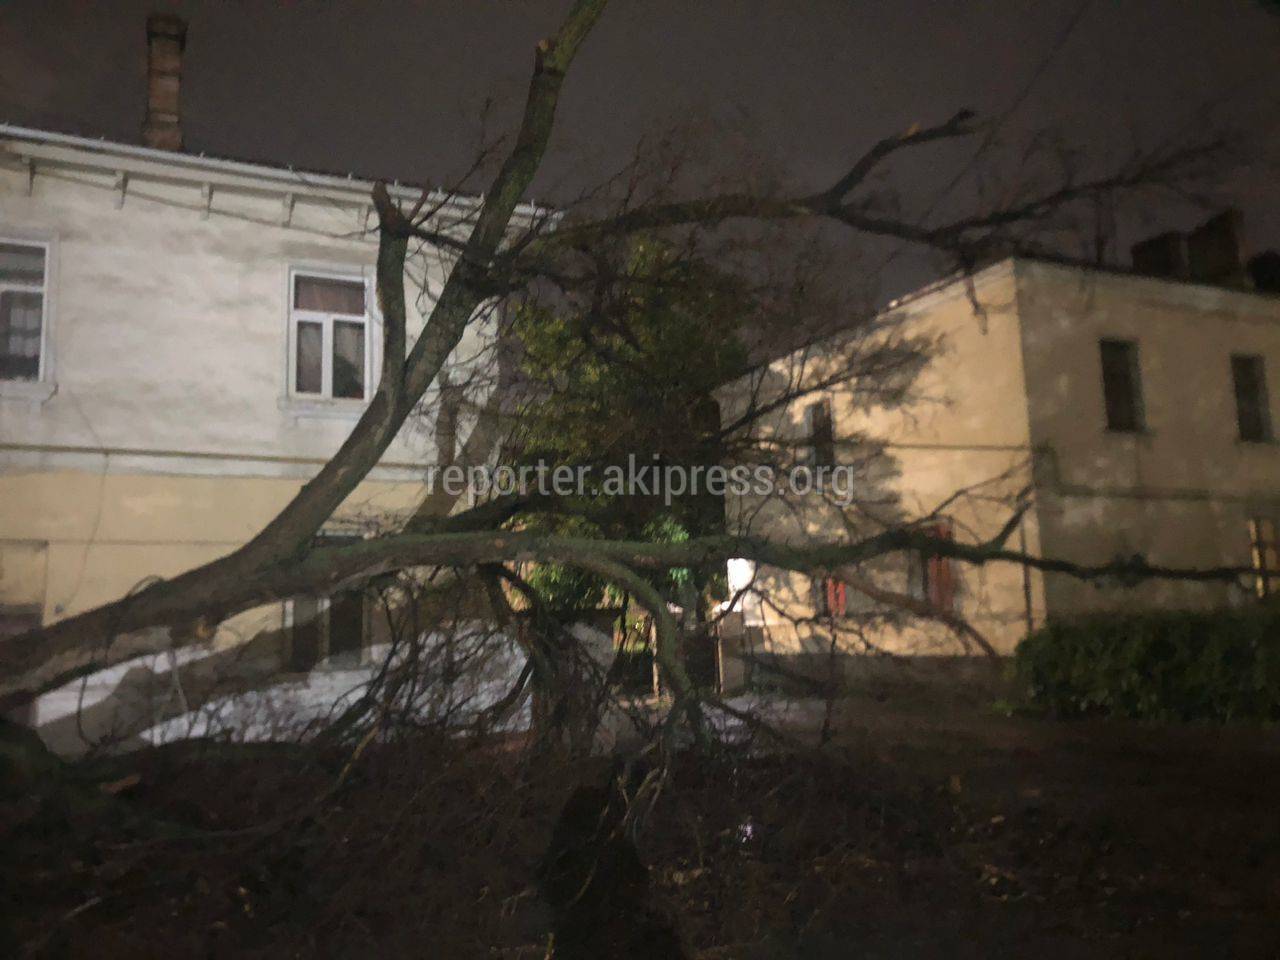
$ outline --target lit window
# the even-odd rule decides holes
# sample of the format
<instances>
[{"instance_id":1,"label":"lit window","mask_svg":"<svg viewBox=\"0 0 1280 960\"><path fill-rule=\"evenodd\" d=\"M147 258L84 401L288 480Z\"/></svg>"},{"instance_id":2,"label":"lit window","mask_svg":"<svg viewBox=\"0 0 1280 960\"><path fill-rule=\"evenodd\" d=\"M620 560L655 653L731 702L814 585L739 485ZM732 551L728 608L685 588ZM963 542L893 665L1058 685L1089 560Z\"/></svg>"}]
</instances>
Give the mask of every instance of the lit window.
<instances>
[{"instance_id":1,"label":"lit window","mask_svg":"<svg viewBox=\"0 0 1280 960\"><path fill-rule=\"evenodd\" d=\"M1232 355L1231 364L1235 397L1239 438L1244 441L1264 442L1272 439L1272 433L1264 362L1263 357L1255 355Z\"/></svg>"},{"instance_id":2,"label":"lit window","mask_svg":"<svg viewBox=\"0 0 1280 960\"><path fill-rule=\"evenodd\" d=\"M367 285L363 279L359 279L295 272L291 279L291 391L295 396L323 399L367 399L369 376L369 319Z\"/></svg>"},{"instance_id":3,"label":"lit window","mask_svg":"<svg viewBox=\"0 0 1280 960\"><path fill-rule=\"evenodd\" d=\"M1112 431L1123 432L1140 432L1144 427L1144 408L1142 395L1137 342L1123 340L1103 339L1100 343L1101 360L1107 428Z\"/></svg>"},{"instance_id":4,"label":"lit window","mask_svg":"<svg viewBox=\"0 0 1280 960\"><path fill-rule=\"evenodd\" d=\"M42 378L44 347L47 248L41 244L0 240L0 380L37 381Z\"/></svg>"},{"instance_id":5,"label":"lit window","mask_svg":"<svg viewBox=\"0 0 1280 960\"><path fill-rule=\"evenodd\" d=\"M1255 592L1261 598L1275 596L1280 590L1280 546L1277 542L1275 521L1268 518L1255 518L1249 520L1249 532L1251 544L1251 564L1254 572Z\"/></svg>"}]
</instances>

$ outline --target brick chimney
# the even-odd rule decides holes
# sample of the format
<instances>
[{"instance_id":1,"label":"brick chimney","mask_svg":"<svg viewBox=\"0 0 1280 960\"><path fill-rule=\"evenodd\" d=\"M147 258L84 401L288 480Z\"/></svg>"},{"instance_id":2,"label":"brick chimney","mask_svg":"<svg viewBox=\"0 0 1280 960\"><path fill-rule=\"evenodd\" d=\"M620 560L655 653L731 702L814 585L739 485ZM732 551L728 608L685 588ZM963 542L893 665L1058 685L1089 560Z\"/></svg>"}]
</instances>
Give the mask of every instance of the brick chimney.
<instances>
[{"instance_id":1,"label":"brick chimney","mask_svg":"<svg viewBox=\"0 0 1280 960\"><path fill-rule=\"evenodd\" d=\"M171 14L151 14L147 20L147 54L148 72L146 117L142 127L142 135L145 145L152 148L177 151L183 148L180 106L180 89L183 53L187 28L185 21Z\"/></svg>"}]
</instances>

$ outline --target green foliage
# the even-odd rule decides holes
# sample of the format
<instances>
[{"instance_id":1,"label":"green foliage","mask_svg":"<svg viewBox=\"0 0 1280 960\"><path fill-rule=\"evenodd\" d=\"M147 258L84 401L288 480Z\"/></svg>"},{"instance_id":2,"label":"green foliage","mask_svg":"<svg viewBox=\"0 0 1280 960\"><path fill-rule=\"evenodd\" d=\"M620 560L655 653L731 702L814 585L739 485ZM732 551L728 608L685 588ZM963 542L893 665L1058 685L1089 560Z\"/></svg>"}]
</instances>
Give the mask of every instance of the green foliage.
<instances>
[{"instance_id":1,"label":"green foliage","mask_svg":"<svg viewBox=\"0 0 1280 960\"><path fill-rule=\"evenodd\" d=\"M532 564L525 575L526 581L553 615L567 618L578 612L598 607L606 597L606 585L600 577L575 567L550 563ZM563 535L594 539L600 536L600 528L580 517L538 518L527 525L528 530L554 530Z\"/></svg>"},{"instance_id":2,"label":"green foliage","mask_svg":"<svg viewBox=\"0 0 1280 960\"><path fill-rule=\"evenodd\" d=\"M527 306L516 316L515 329L524 349L523 372L542 387L547 399L521 417L525 455L562 463L622 463L629 453L646 463L654 456L668 463L720 462L706 443L716 430L712 394L715 388L746 370L746 353L735 335L750 303L740 284L684 251L651 241L635 243L619 276L589 309L553 311L543 306Z\"/></svg>"},{"instance_id":3,"label":"green foliage","mask_svg":"<svg viewBox=\"0 0 1280 960\"><path fill-rule=\"evenodd\" d=\"M1228 610L1101 615L1051 623L1029 636L1017 649L1014 662L1016 674L1032 701L1064 716L1109 715L1155 720L1270 721L1280 719L1280 607L1274 605Z\"/></svg>"},{"instance_id":4,"label":"green foliage","mask_svg":"<svg viewBox=\"0 0 1280 960\"><path fill-rule=\"evenodd\" d=\"M617 588L595 575L571 566L551 563L532 564L525 578L552 614L567 616L608 603L620 606L624 598ZM671 517L662 515L644 526L642 535L645 540L656 543L678 543L689 539L689 531ZM562 535L598 539L603 535L599 527L581 517L566 517L553 520L542 520L530 525L530 529L553 528ZM679 588L692 580L692 572L684 567L654 573L647 577L666 598L679 601Z\"/></svg>"},{"instance_id":5,"label":"green foliage","mask_svg":"<svg viewBox=\"0 0 1280 960\"><path fill-rule=\"evenodd\" d=\"M554 310L542 305L526 305L515 317L514 329L523 348L522 372L540 388L541 399L521 415L519 442L523 462L593 466L597 480L609 465L626 465L629 454L640 464L689 466L722 462L714 389L746 371L747 356L735 333L751 311L749 295L738 281L703 262L691 251L649 239L632 244L622 256L623 263L588 308ZM679 497L669 505L656 495L582 497L574 504L575 517L543 518L545 527L567 535L643 539L652 542L676 542L719 529L723 522L723 503L708 495ZM551 609L563 613L619 601L598 577L546 563L533 570L528 579ZM698 591L708 586L708 576L679 568L650 578L663 595L678 602L686 584Z\"/></svg>"}]
</instances>

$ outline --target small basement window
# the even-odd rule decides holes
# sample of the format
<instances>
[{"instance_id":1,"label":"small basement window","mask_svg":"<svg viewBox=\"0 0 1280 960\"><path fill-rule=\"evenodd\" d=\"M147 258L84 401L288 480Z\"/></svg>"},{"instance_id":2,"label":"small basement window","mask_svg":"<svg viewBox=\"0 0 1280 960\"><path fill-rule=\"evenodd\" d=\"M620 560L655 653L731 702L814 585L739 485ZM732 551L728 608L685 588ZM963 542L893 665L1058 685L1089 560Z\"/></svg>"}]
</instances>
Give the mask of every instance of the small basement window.
<instances>
[{"instance_id":1,"label":"small basement window","mask_svg":"<svg viewBox=\"0 0 1280 960\"><path fill-rule=\"evenodd\" d=\"M43 378L45 362L45 331L47 259L47 247L42 244L0 239L0 380L36 382Z\"/></svg>"},{"instance_id":2,"label":"small basement window","mask_svg":"<svg viewBox=\"0 0 1280 960\"><path fill-rule=\"evenodd\" d=\"M1272 439L1272 434L1264 360L1260 355L1232 355L1231 360L1239 440L1251 442L1265 442Z\"/></svg>"},{"instance_id":3,"label":"small basement window","mask_svg":"<svg viewBox=\"0 0 1280 960\"><path fill-rule=\"evenodd\" d=\"M296 397L341 400L364 400L368 398L371 369L369 344L370 328L368 285L362 277L316 274L294 271L290 277L290 393Z\"/></svg>"},{"instance_id":4,"label":"small basement window","mask_svg":"<svg viewBox=\"0 0 1280 960\"><path fill-rule=\"evenodd\" d=\"M1138 344L1134 341L1110 339L1102 339L1100 343L1100 349L1107 429L1118 432L1141 432L1145 425L1145 418L1140 375Z\"/></svg>"}]
</instances>

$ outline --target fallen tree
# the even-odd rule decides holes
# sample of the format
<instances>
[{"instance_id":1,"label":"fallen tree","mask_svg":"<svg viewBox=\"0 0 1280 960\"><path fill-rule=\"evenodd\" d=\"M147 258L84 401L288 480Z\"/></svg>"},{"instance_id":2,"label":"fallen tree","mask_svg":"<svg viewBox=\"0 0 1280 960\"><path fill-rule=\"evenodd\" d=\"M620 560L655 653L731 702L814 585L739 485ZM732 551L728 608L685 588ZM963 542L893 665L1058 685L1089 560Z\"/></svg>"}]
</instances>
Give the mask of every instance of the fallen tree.
<instances>
[{"instance_id":1,"label":"fallen tree","mask_svg":"<svg viewBox=\"0 0 1280 960\"><path fill-rule=\"evenodd\" d=\"M1040 191L1014 191L997 207L929 225L888 211L867 184L892 156L902 151L972 136L985 128L966 110L934 126L916 126L878 142L831 184L819 190L792 194L736 191L702 197L640 201L627 194L618 208L553 223L549 217L518 235L511 219L539 169L551 139L560 93L572 63L606 6L605 0L576 0L556 34L538 44L522 117L508 153L488 186L463 237L435 226L428 192L406 210L379 184L371 195L378 219L377 292L384 328L382 372L370 403L342 446L281 512L247 543L218 560L144 587L115 601L6 641L1 656L0 706L12 709L75 678L145 655L209 640L220 621L254 606L297 596L328 594L394 571L420 566L471 570L482 565L551 561L591 572L625 589L649 610L656 624L658 662L685 715L697 719L697 705L679 654L676 621L644 573L679 568L705 568L737 557L796 571L830 570L907 550L973 563L1010 562L1081 577L1164 577L1189 580L1234 580L1246 571L1233 568L1175 569L1128 562L1087 567L1012 550L1004 544L1021 515L1015 508L1001 534L982 544L941 543L909 525L847 542L800 547L729 533L695 538L679 543L581 539L519 531L521 518L558 507L554 502L526 496L502 497L446 518L430 515L449 505L435 498L401 531L343 546L316 546L315 535L369 473L440 376L447 359L484 305L542 283L566 297L600 286L600 249L625 237L683 231L699 239L738 224L830 224L858 235L888 238L941 251L958 267L971 268L993 253L1029 247L1028 231L1073 203L1170 180L1214 154L1215 143L1197 143L1137 156L1117 170L1091 177L1073 177ZM453 257L453 266L412 345L406 331L405 257L411 243L435 244ZM487 420L474 437L493 433Z\"/></svg>"}]
</instances>

